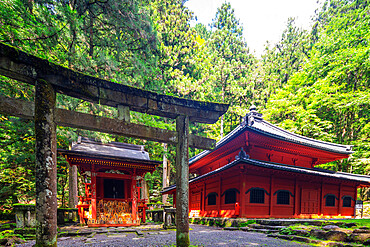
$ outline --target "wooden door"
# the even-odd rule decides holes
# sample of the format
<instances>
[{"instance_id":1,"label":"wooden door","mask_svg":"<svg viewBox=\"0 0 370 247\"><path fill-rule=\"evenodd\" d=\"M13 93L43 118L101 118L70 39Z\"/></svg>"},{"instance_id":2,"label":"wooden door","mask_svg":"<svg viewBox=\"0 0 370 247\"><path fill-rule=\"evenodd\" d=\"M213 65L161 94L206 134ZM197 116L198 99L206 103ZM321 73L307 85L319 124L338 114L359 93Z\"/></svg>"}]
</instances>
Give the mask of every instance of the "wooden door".
<instances>
[{"instance_id":1,"label":"wooden door","mask_svg":"<svg viewBox=\"0 0 370 247\"><path fill-rule=\"evenodd\" d=\"M198 191L191 192L190 206L190 210L201 210L201 192L200 190Z\"/></svg>"},{"instance_id":2,"label":"wooden door","mask_svg":"<svg viewBox=\"0 0 370 247\"><path fill-rule=\"evenodd\" d=\"M303 189L302 187L301 196L301 214L318 214L319 208L319 190L317 189Z\"/></svg>"}]
</instances>

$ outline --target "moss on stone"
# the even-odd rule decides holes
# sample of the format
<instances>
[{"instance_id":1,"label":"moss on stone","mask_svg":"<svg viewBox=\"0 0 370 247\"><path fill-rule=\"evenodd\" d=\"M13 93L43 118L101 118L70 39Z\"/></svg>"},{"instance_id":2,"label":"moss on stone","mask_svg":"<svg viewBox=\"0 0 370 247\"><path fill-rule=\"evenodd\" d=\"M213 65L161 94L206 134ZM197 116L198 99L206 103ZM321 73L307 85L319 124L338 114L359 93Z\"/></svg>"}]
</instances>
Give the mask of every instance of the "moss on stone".
<instances>
[{"instance_id":1,"label":"moss on stone","mask_svg":"<svg viewBox=\"0 0 370 247\"><path fill-rule=\"evenodd\" d=\"M28 211L35 211L35 204L26 204L16 203L18 204L13 204L13 211L23 211L21 210Z\"/></svg>"},{"instance_id":2,"label":"moss on stone","mask_svg":"<svg viewBox=\"0 0 370 247\"><path fill-rule=\"evenodd\" d=\"M176 246L181 247L188 247L190 244L189 235L188 231L187 233L183 233L178 231L176 233Z\"/></svg>"}]
</instances>

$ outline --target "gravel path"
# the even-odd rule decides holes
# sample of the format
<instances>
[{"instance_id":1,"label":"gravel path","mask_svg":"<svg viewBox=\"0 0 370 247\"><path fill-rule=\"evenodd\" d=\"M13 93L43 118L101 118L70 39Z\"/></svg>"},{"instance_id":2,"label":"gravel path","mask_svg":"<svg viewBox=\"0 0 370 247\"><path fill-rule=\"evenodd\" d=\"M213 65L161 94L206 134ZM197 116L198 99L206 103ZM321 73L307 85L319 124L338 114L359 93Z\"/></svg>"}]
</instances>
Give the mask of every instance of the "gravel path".
<instances>
[{"instance_id":1,"label":"gravel path","mask_svg":"<svg viewBox=\"0 0 370 247\"><path fill-rule=\"evenodd\" d=\"M148 231L142 230L143 236L139 236L135 233L116 233L112 232L104 233L93 233L89 236L75 237L62 237L58 238L58 246L61 247L94 246L152 246L175 246L176 240L176 230L162 230ZM268 238L265 234L240 231L227 231L220 228L192 224L190 227L190 239L191 245L200 246L267 246L271 247L292 246L311 246L303 244L278 239ZM29 241L24 244L17 246L30 247L34 245L36 241Z\"/></svg>"}]
</instances>

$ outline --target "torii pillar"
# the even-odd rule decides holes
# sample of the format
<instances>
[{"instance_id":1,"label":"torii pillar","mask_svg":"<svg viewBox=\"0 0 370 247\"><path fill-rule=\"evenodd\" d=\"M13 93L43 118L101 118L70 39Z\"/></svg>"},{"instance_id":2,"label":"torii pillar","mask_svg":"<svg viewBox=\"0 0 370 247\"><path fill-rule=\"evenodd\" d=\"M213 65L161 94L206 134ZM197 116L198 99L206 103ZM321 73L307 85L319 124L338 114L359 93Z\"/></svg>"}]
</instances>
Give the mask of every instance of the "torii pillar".
<instances>
[{"instance_id":1,"label":"torii pillar","mask_svg":"<svg viewBox=\"0 0 370 247\"><path fill-rule=\"evenodd\" d=\"M177 186L176 193L176 242L177 246L181 247L190 245L189 237L189 220L188 216L189 212L189 164L188 166L189 160L188 154L189 148L189 117L181 115L176 118L176 129L178 136L178 141L176 149L176 182Z\"/></svg>"},{"instance_id":2,"label":"torii pillar","mask_svg":"<svg viewBox=\"0 0 370 247\"><path fill-rule=\"evenodd\" d=\"M36 234L36 246L57 246L57 177L56 156L57 152L56 133L55 114L56 92L51 84L43 80L37 80L35 87L35 113L34 117L35 123L36 149Z\"/></svg>"}]
</instances>

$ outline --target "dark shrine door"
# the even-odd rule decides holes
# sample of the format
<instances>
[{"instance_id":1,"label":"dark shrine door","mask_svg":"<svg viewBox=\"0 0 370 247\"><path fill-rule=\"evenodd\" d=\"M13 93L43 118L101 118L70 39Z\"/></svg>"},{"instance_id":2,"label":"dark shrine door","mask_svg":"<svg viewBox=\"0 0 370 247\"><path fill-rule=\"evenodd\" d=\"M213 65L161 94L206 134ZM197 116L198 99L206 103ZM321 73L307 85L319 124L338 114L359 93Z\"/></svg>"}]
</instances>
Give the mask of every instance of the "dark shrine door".
<instances>
[{"instance_id":1,"label":"dark shrine door","mask_svg":"<svg viewBox=\"0 0 370 247\"><path fill-rule=\"evenodd\" d=\"M318 214L319 210L319 190L310 188L311 189L303 189L302 187L301 196L301 214Z\"/></svg>"}]
</instances>

